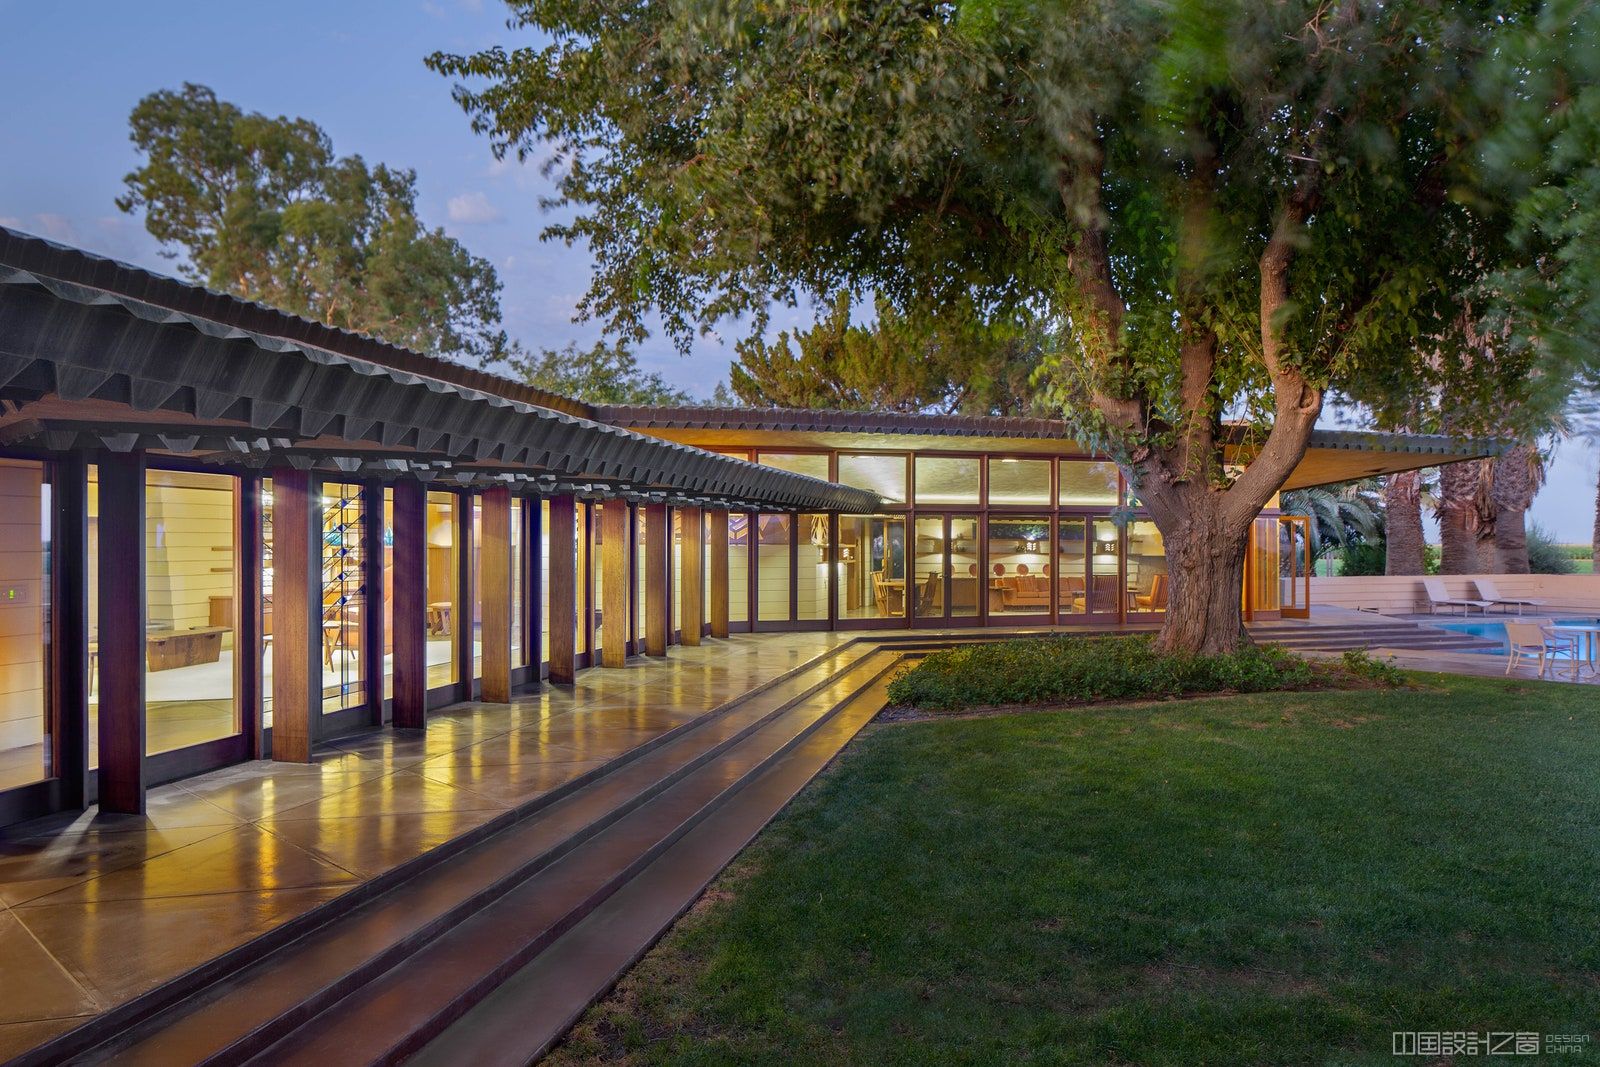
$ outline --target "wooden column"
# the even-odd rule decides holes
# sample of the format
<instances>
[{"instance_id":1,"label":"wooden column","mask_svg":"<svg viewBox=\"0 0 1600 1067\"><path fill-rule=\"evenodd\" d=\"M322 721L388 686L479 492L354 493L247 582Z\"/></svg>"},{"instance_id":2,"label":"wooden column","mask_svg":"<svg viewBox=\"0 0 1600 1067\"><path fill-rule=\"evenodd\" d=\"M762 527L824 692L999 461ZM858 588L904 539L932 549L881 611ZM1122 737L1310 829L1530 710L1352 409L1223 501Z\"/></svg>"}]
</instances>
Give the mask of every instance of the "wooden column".
<instances>
[{"instance_id":1,"label":"wooden column","mask_svg":"<svg viewBox=\"0 0 1600 1067\"><path fill-rule=\"evenodd\" d=\"M146 660L146 528L145 457L143 452L103 453L98 463L98 584L98 682L99 806L104 813L143 814L145 809L144 761L146 744L145 672Z\"/></svg>"},{"instance_id":2,"label":"wooden column","mask_svg":"<svg viewBox=\"0 0 1600 1067\"><path fill-rule=\"evenodd\" d=\"M319 722L323 649L320 559L321 535L319 482L309 471L281 468L273 471L273 734L272 757L277 762L309 762Z\"/></svg>"},{"instance_id":3,"label":"wooden column","mask_svg":"<svg viewBox=\"0 0 1600 1067\"><path fill-rule=\"evenodd\" d=\"M671 619L667 583L669 579L668 560L671 532L668 509L664 504L647 504L645 508L645 556L644 563L645 585L645 654L651 656L665 656Z\"/></svg>"},{"instance_id":4,"label":"wooden column","mask_svg":"<svg viewBox=\"0 0 1600 1067\"><path fill-rule=\"evenodd\" d=\"M543 519L540 498L527 496L523 500L523 560L525 581L523 602L524 648L524 660L532 667L531 678L536 684L540 677L543 658L542 640L545 615L542 560Z\"/></svg>"},{"instance_id":5,"label":"wooden column","mask_svg":"<svg viewBox=\"0 0 1600 1067\"><path fill-rule=\"evenodd\" d=\"M549 498L549 589L548 612L550 631L549 654L549 678L552 683L570 684L575 680L576 664L575 642L577 629L576 516L575 499L568 494Z\"/></svg>"},{"instance_id":6,"label":"wooden column","mask_svg":"<svg viewBox=\"0 0 1600 1067\"><path fill-rule=\"evenodd\" d=\"M707 512L710 591L709 616L711 637L726 638L729 634L729 571L728 512L722 508Z\"/></svg>"},{"instance_id":7,"label":"wooden column","mask_svg":"<svg viewBox=\"0 0 1600 1067\"><path fill-rule=\"evenodd\" d=\"M262 759L266 753L263 700L264 694L262 627L263 605L263 518L262 503L263 479L258 473L240 476L235 497L234 524L238 556L234 570L234 637L235 693L248 759Z\"/></svg>"},{"instance_id":8,"label":"wooden column","mask_svg":"<svg viewBox=\"0 0 1600 1067\"><path fill-rule=\"evenodd\" d=\"M362 583L364 598L361 616L360 651L367 702L368 720L372 726L381 726L384 722L384 677L387 636L386 631L384 579L384 510L385 496L383 484L368 481L361 486L362 516L361 525Z\"/></svg>"},{"instance_id":9,"label":"wooden column","mask_svg":"<svg viewBox=\"0 0 1600 1067\"><path fill-rule=\"evenodd\" d=\"M482 530L479 550L482 623L482 699L487 702L508 703L511 698L511 668L512 568L514 564L511 547L511 496L508 488L496 487L485 490L482 496Z\"/></svg>"},{"instance_id":10,"label":"wooden column","mask_svg":"<svg viewBox=\"0 0 1600 1067\"><path fill-rule=\"evenodd\" d=\"M601 663L607 667L624 667L627 653L628 573L627 563L629 522L629 506L626 500L612 499L601 504L601 528L602 558L600 562L602 578L602 622Z\"/></svg>"},{"instance_id":11,"label":"wooden column","mask_svg":"<svg viewBox=\"0 0 1600 1067\"><path fill-rule=\"evenodd\" d=\"M682 538L680 594L682 602L681 611L681 638L683 644L692 646L701 645L705 612L704 588L705 584L704 558L705 554L702 509L698 507L680 508Z\"/></svg>"},{"instance_id":12,"label":"wooden column","mask_svg":"<svg viewBox=\"0 0 1600 1067\"><path fill-rule=\"evenodd\" d=\"M60 806L79 810L88 804L89 735L88 730L88 580L87 463L84 454L73 454L54 462L50 473L51 519L50 623L51 627L50 693L53 699L54 744L53 769L60 783Z\"/></svg>"},{"instance_id":13,"label":"wooden column","mask_svg":"<svg viewBox=\"0 0 1600 1067\"><path fill-rule=\"evenodd\" d=\"M476 669L475 658L477 583L474 564L475 525L474 520L474 494L469 491L453 493L453 539L456 546L456 593L451 610L455 636L454 649L456 685L455 700L469 700L473 698Z\"/></svg>"},{"instance_id":14,"label":"wooden column","mask_svg":"<svg viewBox=\"0 0 1600 1067\"><path fill-rule=\"evenodd\" d=\"M426 490L421 483L403 480L393 488L393 591L391 605L393 695L392 714L394 727L419 729L425 726L427 680L426 669Z\"/></svg>"}]
</instances>

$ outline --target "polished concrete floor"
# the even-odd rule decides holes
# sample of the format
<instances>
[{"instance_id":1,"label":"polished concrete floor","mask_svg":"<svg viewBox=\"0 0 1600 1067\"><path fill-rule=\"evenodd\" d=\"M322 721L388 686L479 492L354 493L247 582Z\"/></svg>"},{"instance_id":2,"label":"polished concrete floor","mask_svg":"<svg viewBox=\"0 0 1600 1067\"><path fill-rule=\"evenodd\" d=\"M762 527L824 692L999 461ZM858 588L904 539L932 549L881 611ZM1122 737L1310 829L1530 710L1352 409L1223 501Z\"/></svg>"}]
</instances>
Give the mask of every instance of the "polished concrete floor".
<instances>
[{"instance_id":1,"label":"polished concrete floor","mask_svg":"<svg viewBox=\"0 0 1600 1067\"><path fill-rule=\"evenodd\" d=\"M853 634L800 633L737 637L692 648L675 647L666 660L634 660L626 668L586 670L574 686L529 693L510 705L461 704L432 715L426 732L361 734L326 744L310 765L251 762L151 790L145 817L65 815L0 831L0 1060L32 1047L384 872L815 656Z\"/></svg>"}]
</instances>

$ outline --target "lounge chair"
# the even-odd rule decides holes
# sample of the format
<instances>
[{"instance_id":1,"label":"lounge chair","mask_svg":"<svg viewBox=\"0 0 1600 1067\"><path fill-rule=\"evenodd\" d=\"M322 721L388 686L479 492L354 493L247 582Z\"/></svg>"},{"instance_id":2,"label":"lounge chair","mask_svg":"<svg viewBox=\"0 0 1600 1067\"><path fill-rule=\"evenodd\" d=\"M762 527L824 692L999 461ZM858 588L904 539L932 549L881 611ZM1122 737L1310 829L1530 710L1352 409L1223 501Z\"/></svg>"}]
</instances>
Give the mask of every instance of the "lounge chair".
<instances>
[{"instance_id":1,"label":"lounge chair","mask_svg":"<svg viewBox=\"0 0 1600 1067\"><path fill-rule=\"evenodd\" d=\"M1486 615L1490 601L1482 600L1452 598L1448 596L1441 580L1437 578L1422 578L1422 584L1429 600L1431 613L1436 614L1441 606L1451 608L1460 607L1462 616L1468 615L1474 606Z\"/></svg>"},{"instance_id":2,"label":"lounge chair","mask_svg":"<svg viewBox=\"0 0 1600 1067\"><path fill-rule=\"evenodd\" d=\"M1474 585L1479 597L1493 605L1504 606L1509 614L1509 607L1516 606L1517 615L1521 615L1524 607L1541 608L1547 602L1541 599L1506 597L1499 594L1495 582L1491 579L1474 579Z\"/></svg>"},{"instance_id":3,"label":"lounge chair","mask_svg":"<svg viewBox=\"0 0 1600 1067\"><path fill-rule=\"evenodd\" d=\"M1508 647L1507 675L1525 659L1537 659L1540 678L1544 678L1552 660L1559 656L1569 659L1572 666L1572 676L1576 681L1581 664L1580 639L1577 634L1563 634L1553 628L1551 619L1520 621L1507 621L1505 625Z\"/></svg>"}]
</instances>

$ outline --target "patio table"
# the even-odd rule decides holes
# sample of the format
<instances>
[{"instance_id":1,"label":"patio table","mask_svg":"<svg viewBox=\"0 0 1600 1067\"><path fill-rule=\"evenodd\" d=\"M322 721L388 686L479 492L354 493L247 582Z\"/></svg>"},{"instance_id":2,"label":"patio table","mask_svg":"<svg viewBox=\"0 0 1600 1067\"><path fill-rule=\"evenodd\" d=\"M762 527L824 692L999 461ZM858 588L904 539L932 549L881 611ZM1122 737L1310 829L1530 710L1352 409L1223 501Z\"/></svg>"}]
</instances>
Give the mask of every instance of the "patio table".
<instances>
[{"instance_id":1,"label":"patio table","mask_svg":"<svg viewBox=\"0 0 1600 1067\"><path fill-rule=\"evenodd\" d=\"M1551 629L1581 635L1582 656L1573 658L1572 679L1577 682L1582 667L1586 665L1592 674L1596 672L1597 653L1600 653L1600 623L1563 622L1559 621L1552 624Z\"/></svg>"}]
</instances>

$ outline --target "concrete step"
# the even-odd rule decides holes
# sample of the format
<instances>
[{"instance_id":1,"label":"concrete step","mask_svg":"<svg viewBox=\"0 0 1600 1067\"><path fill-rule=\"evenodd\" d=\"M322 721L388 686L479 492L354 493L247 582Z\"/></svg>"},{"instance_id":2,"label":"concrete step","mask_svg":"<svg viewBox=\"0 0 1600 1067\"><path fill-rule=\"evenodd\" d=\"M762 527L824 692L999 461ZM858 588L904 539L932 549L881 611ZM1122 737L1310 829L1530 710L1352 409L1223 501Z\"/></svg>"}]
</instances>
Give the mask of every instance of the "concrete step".
<instances>
[{"instance_id":1,"label":"concrete step","mask_svg":"<svg viewBox=\"0 0 1600 1067\"><path fill-rule=\"evenodd\" d=\"M72 1043L52 1042L31 1053L25 1062L240 1063L412 954L526 880L812 697L860 669L874 651L864 646L841 646L625 754L557 791L519 808L491 834L474 836L466 848L443 846L393 872L353 906L338 907L360 889L309 914L292 937L266 935L230 954L232 966L174 980L180 996L164 995L150 1011L130 1021L94 1022Z\"/></svg>"},{"instance_id":2,"label":"concrete step","mask_svg":"<svg viewBox=\"0 0 1600 1067\"><path fill-rule=\"evenodd\" d=\"M886 681L881 681L846 704L828 722L793 749L769 763L740 793L739 803L724 805L687 833L620 890L407 1061L414 1067L521 1067L546 1053L589 1006L601 997L695 901L713 879L878 711L886 699Z\"/></svg>"},{"instance_id":3,"label":"concrete step","mask_svg":"<svg viewBox=\"0 0 1600 1067\"><path fill-rule=\"evenodd\" d=\"M768 766L793 751L890 670L898 657L882 652L851 668L816 695L789 708L555 861L535 872L488 905L455 918L450 929L293 1030L248 1062L277 1065L377 1064L401 1062L435 1037L549 948L736 796L743 802L743 789L759 779Z\"/></svg>"}]
</instances>

